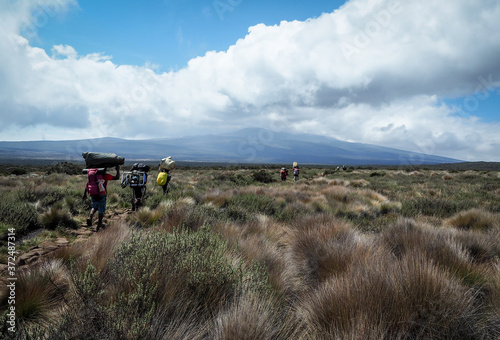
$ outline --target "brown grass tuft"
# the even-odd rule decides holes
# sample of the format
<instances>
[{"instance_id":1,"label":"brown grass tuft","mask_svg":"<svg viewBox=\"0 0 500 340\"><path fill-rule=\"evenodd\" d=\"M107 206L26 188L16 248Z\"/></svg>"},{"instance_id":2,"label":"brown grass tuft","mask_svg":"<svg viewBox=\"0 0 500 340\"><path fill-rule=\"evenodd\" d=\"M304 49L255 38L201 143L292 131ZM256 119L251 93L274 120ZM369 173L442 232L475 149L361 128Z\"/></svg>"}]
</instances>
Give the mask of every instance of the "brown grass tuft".
<instances>
[{"instance_id":1,"label":"brown grass tuft","mask_svg":"<svg viewBox=\"0 0 500 340\"><path fill-rule=\"evenodd\" d=\"M479 209L471 209L466 211L459 213L443 221L445 226L452 227L463 230L472 230L483 231L488 230L495 227L500 227L500 214L493 214L483 210Z\"/></svg>"},{"instance_id":2,"label":"brown grass tuft","mask_svg":"<svg viewBox=\"0 0 500 340\"><path fill-rule=\"evenodd\" d=\"M319 329L322 337L329 336L340 339L435 339L448 338L465 339L474 338L475 311L473 294L443 273L419 254L409 254L400 260L392 260L388 258L375 258L338 277L332 277L310 294L301 299L300 307L305 318Z\"/></svg>"},{"instance_id":3,"label":"brown grass tuft","mask_svg":"<svg viewBox=\"0 0 500 340\"><path fill-rule=\"evenodd\" d=\"M302 339L306 338L306 329L303 324L302 320L297 319L295 315L290 311L286 312L278 308L279 302L269 297L263 298L251 293L244 293L227 309L219 313L214 320L214 326L211 330L209 338L218 340L249 339Z\"/></svg>"}]
</instances>

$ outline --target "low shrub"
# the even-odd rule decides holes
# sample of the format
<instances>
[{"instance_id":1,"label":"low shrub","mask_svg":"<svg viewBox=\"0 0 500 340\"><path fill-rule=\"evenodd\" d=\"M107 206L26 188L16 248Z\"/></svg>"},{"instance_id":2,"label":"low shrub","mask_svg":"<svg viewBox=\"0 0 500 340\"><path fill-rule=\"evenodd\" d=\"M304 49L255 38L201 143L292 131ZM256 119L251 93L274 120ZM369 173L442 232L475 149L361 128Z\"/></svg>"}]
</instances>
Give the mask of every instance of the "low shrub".
<instances>
[{"instance_id":1,"label":"low shrub","mask_svg":"<svg viewBox=\"0 0 500 340\"><path fill-rule=\"evenodd\" d=\"M171 316L181 311L187 315L197 315L198 320L208 321L213 313L231 303L242 289L257 294L267 294L265 272L259 267L245 266L234 259L227 243L205 226L195 231L177 230L173 234L151 231L147 233L137 232L119 246L101 271L89 262L84 266L75 266L72 275L76 290L78 307L73 310L64 323L78 322L92 313L97 317L85 322L86 331L93 329L98 334L126 339L138 339L147 334L154 333L153 326L156 330L167 325ZM67 329L60 328L59 333L70 335ZM164 320L157 320L159 315L165 316ZM104 335L101 329L107 329Z\"/></svg>"},{"instance_id":2,"label":"low shrub","mask_svg":"<svg viewBox=\"0 0 500 340\"><path fill-rule=\"evenodd\" d=\"M414 218L422 215L443 218L449 217L462 210L467 209L474 205L471 201L462 200L445 199L429 197L421 197L402 201L401 214L406 217L410 217Z\"/></svg>"},{"instance_id":3,"label":"low shrub","mask_svg":"<svg viewBox=\"0 0 500 340\"><path fill-rule=\"evenodd\" d=\"M263 170L258 170L260 171L254 171L252 174L253 180L257 182L264 183L271 183L276 181L270 173Z\"/></svg>"},{"instance_id":4,"label":"low shrub","mask_svg":"<svg viewBox=\"0 0 500 340\"><path fill-rule=\"evenodd\" d=\"M0 202L0 220L8 226L16 229L16 236L18 237L24 235L30 231L39 227L38 214L34 205L20 200L18 195L8 193L4 193Z\"/></svg>"}]
</instances>

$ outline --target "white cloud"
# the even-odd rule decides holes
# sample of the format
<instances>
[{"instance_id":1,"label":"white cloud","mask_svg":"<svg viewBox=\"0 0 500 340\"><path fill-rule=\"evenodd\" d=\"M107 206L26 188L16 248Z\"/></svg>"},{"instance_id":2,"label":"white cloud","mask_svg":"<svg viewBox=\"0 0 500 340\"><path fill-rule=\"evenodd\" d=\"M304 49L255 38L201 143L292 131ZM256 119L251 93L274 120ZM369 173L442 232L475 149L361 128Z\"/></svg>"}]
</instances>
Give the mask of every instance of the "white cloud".
<instances>
[{"instance_id":1,"label":"white cloud","mask_svg":"<svg viewBox=\"0 0 500 340\"><path fill-rule=\"evenodd\" d=\"M485 0L480 3L463 0L451 1L412 0L404 1L352 0L337 10L303 22L284 22L274 26L257 25L249 28L249 33L224 52L210 52L189 62L187 67L178 71L158 74L146 66L115 65L110 57L97 54L79 56L76 47L65 45L53 46L50 57L44 50L33 47L21 32L35 32L45 16L56 15L75 5L74 1L50 0L33 2L0 0L4 12L0 16L5 28L0 33L0 115L4 124L0 131L0 139L16 137L11 131L18 129L17 139L31 139L54 135L48 132L48 125L65 132L70 128L74 137L118 136L130 138L162 137L195 133L220 132L248 126L276 127L331 136L344 140L370 143L464 159L499 160L497 151L500 144L499 124L485 124L471 117L456 115L453 108L440 104L440 96L464 96L476 93L487 82L494 85L500 78L500 3L495 0ZM32 134L41 125L45 134Z\"/></svg>"},{"instance_id":2,"label":"white cloud","mask_svg":"<svg viewBox=\"0 0 500 340\"><path fill-rule=\"evenodd\" d=\"M65 45L56 45L52 47L53 54L53 58L62 57L71 58L75 58L79 55L78 54L75 49L71 46Z\"/></svg>"}]
</instances>

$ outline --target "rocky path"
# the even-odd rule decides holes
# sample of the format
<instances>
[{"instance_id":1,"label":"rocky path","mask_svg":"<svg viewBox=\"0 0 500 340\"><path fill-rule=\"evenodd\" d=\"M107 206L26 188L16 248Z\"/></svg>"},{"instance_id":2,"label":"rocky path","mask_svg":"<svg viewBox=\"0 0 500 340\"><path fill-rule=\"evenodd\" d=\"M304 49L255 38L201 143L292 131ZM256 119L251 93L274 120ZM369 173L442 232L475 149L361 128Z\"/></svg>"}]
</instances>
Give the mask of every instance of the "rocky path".
<instances>
[{"instance_id":1,"label":"rocky path","mask_svg":"<svg viewBox=\"0 0 500 340\"><path fill-rule=\"evenodd\" d=\"M69 230L68 232L72 237L70 239L76 238L71 242L65 237L60 237L54 240L46 240L37 245L32 247L28 250L20 255L16 259L16 270L21 270L34 265L42 259L47 257L53 252L73 244L86 241L96 233L96 222L91 228L87 227L86 224L82 224L78 230ZM105 226L123 221L132 213L132 209L117 209L112 211L107 211L104 221ZM7 264L2 263L0 266L0 277L4 277L4 274L7 269Z\"/></svg>"}]
</instances>

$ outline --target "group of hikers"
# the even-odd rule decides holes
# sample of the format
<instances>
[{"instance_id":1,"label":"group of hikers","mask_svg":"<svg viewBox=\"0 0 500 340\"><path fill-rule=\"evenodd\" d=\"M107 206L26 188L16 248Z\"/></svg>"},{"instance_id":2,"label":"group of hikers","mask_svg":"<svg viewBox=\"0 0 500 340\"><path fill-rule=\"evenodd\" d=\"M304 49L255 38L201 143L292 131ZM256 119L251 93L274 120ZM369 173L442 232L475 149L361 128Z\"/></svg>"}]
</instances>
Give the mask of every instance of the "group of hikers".
<instances>
[{"instance_id":1,"label":"group of hikers","mask_svg":"<svg viewBox=\"0 0 500 340\"><path fill-rule=\"evenodd\" d=\"M83 199L86 199L88 194L91 200L91 209L88 217L86 221L87 226L91 228L94 215L98 212L98 221L96 231L99 231L103 226L103 220L106 209L107 199L107 181L120 179L120 165L115 165L116 173L114 176L106 172L106 168L97 168L83 169L87 175L88 179L83 195ZM140 163L134 163L128 172L122 173L121 178L121 187L131 186L133 194L132 205L132 211L138 210L142 205L146 190L146 185L150 166ZM170 156L161 160L157 180L157 184L162 187L163 194L167 194L170 189L170 182L172 177L169 171L175 168L175 163Z\"/></svg>"},{"instance_id":2,"label":"group of hikers","mask_svg":"<svg viewBox=\"0 0 500 340\"><path fill-rule=\"evenodd\" d=\"M91 228L93 219L96 212L98 213L98 221L96 231L104 227L103 222L107 201L107 181L120 179L120 165L115 165L116 173L114 176L106 172L106 167L101 168L93 167L83 171L87 174L88 180L83 195L84 200L89 194L91 201L91 209L88 217L86 221L87 226ZM134 163L128 172L121 173L121 186L124 188L128 186L132 188L133 195L132 202L132 211L139 209L142 205L146 190L146 185L150 166L140 163ZM159 172L156 181L158 185L162 187L163 194L168 194L170 187L170 182L172 177L170 173L176 166L170 155L169 157L162 159L159 165ZM298 181L300 169L294 161L292 171L294 178L294 182ZM288 171L284 166L280 171L281 181L286 181L288 175Z\"/></svg>"},{"instance_id":3,"label":"group of hikers","mask_svg":"<svg viewBox=\"0 0 500 340\"><path fill-rule=\"evenodd\" d=\"M294 162L292 172L294 177L294 181L297 182L299 179L299 175L300 169L298 166L297 162ZM281 181L286 181L288 174L289 174L287 169L284 166L282 169L281 167L280 173Z\"/></svg>"}]
</instances>

